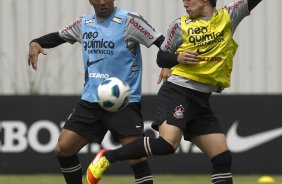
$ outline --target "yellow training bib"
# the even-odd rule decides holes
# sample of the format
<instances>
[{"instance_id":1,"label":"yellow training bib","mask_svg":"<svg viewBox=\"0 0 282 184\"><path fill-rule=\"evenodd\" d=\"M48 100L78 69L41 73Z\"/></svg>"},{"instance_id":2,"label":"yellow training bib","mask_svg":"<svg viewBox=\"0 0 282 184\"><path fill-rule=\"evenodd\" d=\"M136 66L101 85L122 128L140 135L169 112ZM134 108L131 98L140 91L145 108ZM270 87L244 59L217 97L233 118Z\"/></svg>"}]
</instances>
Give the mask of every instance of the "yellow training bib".
<instances>
[{"instance_id":1,"label":"yellow training bib","mask_svg":"<svg viewBox=\"0 0 282 184\"><path fill-rule=\"evenodd\" d=\"M219 86L226 87L230 87L230 77L232 69L233 56L235 55L238 46L232 37L230 16L226 10L224 8L216 10L212 17L208 20L197 19L193 20L188 16L181 17L181 26L183 38L183 44L178 48L176 52L180 53L186 50L194 51L198 53L199 63L195 65L188 65L178 64L172 68L172 74L177 75L194 80L202 83Z\"/></svg>"}]
</instances>

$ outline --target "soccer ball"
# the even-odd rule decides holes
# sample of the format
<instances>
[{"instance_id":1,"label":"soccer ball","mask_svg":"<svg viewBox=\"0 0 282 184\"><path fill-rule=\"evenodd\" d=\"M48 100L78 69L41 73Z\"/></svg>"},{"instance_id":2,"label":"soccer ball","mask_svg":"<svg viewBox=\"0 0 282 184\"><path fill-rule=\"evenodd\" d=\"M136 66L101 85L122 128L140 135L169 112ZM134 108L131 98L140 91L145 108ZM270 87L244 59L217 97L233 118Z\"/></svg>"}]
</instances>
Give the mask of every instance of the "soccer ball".
<instances>
[{"instance_id":1,"label":"soccer ball","mask_svg":"<svg viewBox=\"0 0 282 184\"><path fill-rule=\"evenodd\" d=\"M130 97L130 88L128 84L115 77L105 79L103 82L102 81L98 87L97 94L100 106L104 109L111 112L115 112L120 110L126 107L129 101Z\"/></svg>"}]
</instances>

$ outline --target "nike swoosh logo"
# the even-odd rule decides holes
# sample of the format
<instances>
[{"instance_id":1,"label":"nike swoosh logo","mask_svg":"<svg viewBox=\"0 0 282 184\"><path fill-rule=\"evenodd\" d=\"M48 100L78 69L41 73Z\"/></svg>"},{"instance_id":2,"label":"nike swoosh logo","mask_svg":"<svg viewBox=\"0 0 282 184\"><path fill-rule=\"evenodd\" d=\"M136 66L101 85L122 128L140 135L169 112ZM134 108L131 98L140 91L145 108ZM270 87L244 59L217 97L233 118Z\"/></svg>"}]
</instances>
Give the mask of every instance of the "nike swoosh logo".
<instances>
[{"instance_id":1,"label":"nike swoosh logo","mask_svg":"<svg viewBox=\"0 0 282 184\"><path fill-rule=\"evenodd\" d=\"M89 62L89 60L87 61L87 65L88 67L92 65L96 64L101 61L107 58L103 58L93 61Z\"/></svg>"},{"instance_id":2,"label":"nike swoosh logo","mask_svg":"<svg viewBox=\"0 0 282 184\"><path fill-rule=\"evenodd\" d=\"M267 131L251 135L243 137L239 135L238 136L237 130L239 123L238 121L235 121L227 133L226 137L229 148L232 151L230 152L235 152L237 153L247 151L251 149L261 145L279 137L282 135L282 127L280 128L274 129Z\"/></svg>"},{"instance_id":3,"label":"nike swoosh logo","mask_svg":"<svg viewBox=\"0 0 282 184\"><path fill-rule=\"evenodd\" d=\"M214 47L206 49L205 51L200 51L199 47L196 52L199 54L197 55L200 55L208 52L212 50L215 46Z\"/></svg>"}]
</instances>

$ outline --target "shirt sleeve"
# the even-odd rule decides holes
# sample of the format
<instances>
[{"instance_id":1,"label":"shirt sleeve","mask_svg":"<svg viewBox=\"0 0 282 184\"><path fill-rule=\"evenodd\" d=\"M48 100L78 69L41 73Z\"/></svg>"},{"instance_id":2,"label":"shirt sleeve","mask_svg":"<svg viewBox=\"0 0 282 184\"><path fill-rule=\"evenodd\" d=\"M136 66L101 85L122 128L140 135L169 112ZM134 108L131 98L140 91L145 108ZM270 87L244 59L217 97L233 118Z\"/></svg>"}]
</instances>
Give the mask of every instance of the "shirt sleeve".
<instances>
[{"instance_id":1,"label":"shirt sleeve","mask_svg":"<svg viewBox=\"0 0 282 184\"><path fill-rule=\"evenodd\" d=\"M224 8L228 11L229 14L231 19L231 23L232 33L234 34L235 31L240 22L247 16L250 15L250 12L248 8L248 0L235 0L225 6Z\"/></svg>"},{"instance_id":2,"label":"shirt sleeve","mask_svg":"<svg viewBox=\"0 0 282 184\"><path fill-rule=\"evenodd\" d=\"M247 0L248 2L248 8L251 13L252 10L253 9L263 0Z\"/></svg>"},{"instance_id":3,"label":"shirt sleeve","mask_svg":"<svg viewBox=\"0 0 282 184\"><path fill-rule=\"evenodd\" d=\"M157 63L159 67L164 68L171 68L178 64L179 64L177 60L178 54L174 54L167 52L165 52L161 50L159 50L157 56Z\"/></svg>"},{"instance_id":4,"label":"shirt sleeve","mask_svg":"<svg viewBox=\"0 0 282 184\"><path fill-rule=\"evenodd\" d=\"M66 42L65 40L64 40L60 37L58 32L53 32L35 39L34 39L29 43L34 42L38 43L42 48L53 48Z\"/></svg>"},{"instance_id":5,"label":"shirt sleeve","mask_svg":"<svg viewBox=\"0 0 282 184\"><path fill-rule=\"evenodd\" d=\"M125 31L125 38L126 42L138 42L141 44L147 46L145 47L150 47L156 40L156 39L162 35L161 33L157 31L140 15L134 12L130 12L127 16L127 19Z\"/></svg>"},{"instance_id":6,"label":"shirt sleeve","mask_svg":"<svg viewBox=\"0 0 282 184\"><path fill-rule=\"evenodd\" d=\"M181 26L181 21L182 20L178 19L171 23L167 31L167 35L165 40L164 41L161 46L161 50L172 53L175 53L177 49L183 42Z\"/></svg>"},{"instance_id":7,"label":"shirt sleeve","mask_svg":"<svg viewBox=\"0 0 282 184\"><path fill-rule=\"evenodd\" d=\"M70 24L66 26L58 31L61 38L70 43L73 44L76 42L82 43L81 30L82 32L81 25L82 17L81 17L79 18Z\"/></svg>"}]
</instances>

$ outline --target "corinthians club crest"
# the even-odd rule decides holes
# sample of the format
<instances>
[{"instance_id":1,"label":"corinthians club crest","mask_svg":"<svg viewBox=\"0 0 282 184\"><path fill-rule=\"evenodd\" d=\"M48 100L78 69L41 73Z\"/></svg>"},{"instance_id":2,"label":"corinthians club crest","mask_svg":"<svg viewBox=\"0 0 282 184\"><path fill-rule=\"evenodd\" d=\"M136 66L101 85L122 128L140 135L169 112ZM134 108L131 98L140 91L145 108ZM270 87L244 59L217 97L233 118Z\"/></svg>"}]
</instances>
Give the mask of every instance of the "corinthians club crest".
<instances>
[{"instance_id":1,"label":"corinthians club crest","mask_svg":"<svg viewBox=\"0 0 282 184\"><path fill-rule=\"evenodd\" d=\"M184 116L184 114L183 114L185 110L183 106L181 105L177 106L175 109L175 113L174 111L173 116L177 119L182 119Z\"/></svg>"}]
</instances>

